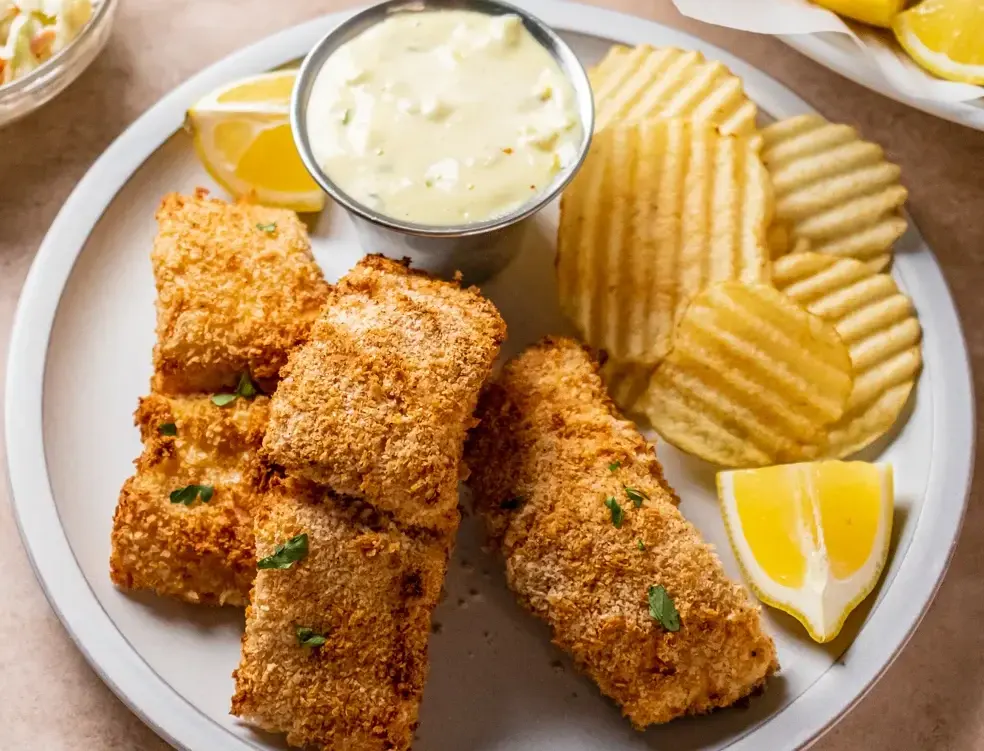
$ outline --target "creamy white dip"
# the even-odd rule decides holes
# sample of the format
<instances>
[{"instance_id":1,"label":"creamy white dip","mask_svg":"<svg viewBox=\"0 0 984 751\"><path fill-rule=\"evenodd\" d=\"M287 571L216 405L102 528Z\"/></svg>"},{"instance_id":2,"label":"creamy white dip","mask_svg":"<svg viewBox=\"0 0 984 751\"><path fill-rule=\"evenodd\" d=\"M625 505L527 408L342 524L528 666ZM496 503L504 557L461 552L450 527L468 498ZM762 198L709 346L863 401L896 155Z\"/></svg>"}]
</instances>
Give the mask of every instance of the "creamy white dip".
<instances>
[{"instance_id":1,"label":"creamy white dip","mask_svg":"<svg viewBox=\"0 0 984 751\"><path fill-rule=\"evenodd\" d=\"M470 11L405 12L388 18L340 47L326 61L313 86L306 119L312 152L327 175L349 196L383 214L403 221L444 226L479 222L511 212L546 189L559 171L576 158L583 133L573 87L549 52L537 42L516 15L492 16Z\"/></svg>"}]
</instances>

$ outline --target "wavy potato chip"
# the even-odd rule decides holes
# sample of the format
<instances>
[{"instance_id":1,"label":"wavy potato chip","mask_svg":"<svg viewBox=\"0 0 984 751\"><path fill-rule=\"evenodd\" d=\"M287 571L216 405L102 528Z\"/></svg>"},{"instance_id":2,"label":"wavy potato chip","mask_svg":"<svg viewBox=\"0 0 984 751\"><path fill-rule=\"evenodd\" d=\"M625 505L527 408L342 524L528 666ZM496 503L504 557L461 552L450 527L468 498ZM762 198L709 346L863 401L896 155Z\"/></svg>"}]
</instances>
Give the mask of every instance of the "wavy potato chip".
<instances>
[{"instance_id":1,"label":"wavy potato chip","mask_svg":"<svg viewBox=\"0 0 984 751\"><path fill-rule=\"evenodd\" d=\"M851 363L847 348L829 323L799 307L771 286L730 282L712 286L695 298L680 324L672 351L656 368L638 404L656 431L667 441L706 460L730 467L748 467L810 460L821 454L826 441L826 428L841 418L852 386Z\"/></svg>"},{"instance_id":2,"label":"wavy potato chip","mask_svg":"<svg viewBox=\"0 0 984 751\"><path fill-rule=\"evenodd\" d=\"M557 269L561 306L584 341L620 362L655 365L669 352L675 327L690 300L707 285L721 281L768 282L770 261L765 236L771 214L772 200L768 177L753 144L746 138L721 136L714 127L681 120L651 120L637 123L615 125L598 132L583 167L562 197L558 242Z\"/></svg>"},{"instance_id":3,"label":"wavy potato chip","mask_svg":"<svg viewBox=\"0 0 984 751\"><path fill-rule=\"evenodd\" d=\"M787 233L787 251L803 251L800 241L805 241L810 251L855 259L865 263L875 272L889 266L893 244L905 231L907 224L900 212L908 193L900 183L900 167L886 160L881 146L863 140L851 126L831 123L816 115L801 115L773 123L762 130L762 158L772 178L775 196L775 220ZM773 241L774 252L781 248Z\"/></svg>"},{"instance_id":4,"label":"wavy potato chip","mask_svg":"<svg viewBox=\"0 0 984 751\"><path fill-rule=\"evenodd\" d=\"M720 62L706 60L701 53L668 47L658 49L646 44L631 48L615 44L601 62L588 72L595 98L597 131L616 121L630 122L657 117L666 118L676 117L716 125L723 135L755 135L757 107L745 94L742 81Z\"/></svg>"},{"instance_id":5,"label":"wavy potato chip","mask_svg":"<svg viewBox=\"0 0 984 751\"><path fill-rule=\"evenodd\" d=\"M910 299L900 292L894 280L888 274L872 272L868 266L852 259L842 259L814 253L788 255L776 261L773 271L775 286L811 313L830 321L848 348L852 362L854 384L843 417L829 429L829 444L826 454L835 457L843 457L857 452L887 432L897 420L910 394L921 367L921 329Z\"/></svg>"},{"instance_id":6,"label":"wavy potato chip","mask_svg":"<svg viewBox=\"0 0 984 751\"><path fill-rule=\"evenodd\" d=\"M600 374L612 399L624 413L633 417L645 416L640 407L640 399L644 396L655 366L626 363L610 359L600 367Z\"/></svg>"}]
</instances>

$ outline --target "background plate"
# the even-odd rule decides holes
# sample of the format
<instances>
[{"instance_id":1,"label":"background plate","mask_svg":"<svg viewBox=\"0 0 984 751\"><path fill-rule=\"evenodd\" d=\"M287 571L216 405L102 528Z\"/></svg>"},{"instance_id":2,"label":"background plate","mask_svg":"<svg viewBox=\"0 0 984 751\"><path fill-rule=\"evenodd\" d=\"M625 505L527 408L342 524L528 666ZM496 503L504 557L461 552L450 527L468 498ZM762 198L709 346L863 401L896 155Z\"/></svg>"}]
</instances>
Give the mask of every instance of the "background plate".
<instances>
[{"instance_id":1,"label":"background plate","mask_svg":"<svg viewBox=\"0 0 984 751\"><path fill-rule=\"evenodd\" d=\"M214 65L164 98L111 146L70 197L37 254L18 309L12 337L6 401L6 431L14 508L33 564L53 606L93 666L130 707L176 746L211 751L281 748L279 739L254 733L227 714L242 625L241 611L199 609L148 597L117 593L108 580L109 533L117 492L140 448L130 415L148 383L153 332L153 283L148 253L155 229L153 214L163 193L210 184L179 127L186 107L218 84L288 62L304 53L319 36L350 14L333 15L277 34ZM898 500L893 557L876 594L850 618L843 638L823 648L808 641L791 618L769 612L769 628L778 641L784 673L750 706L637 734L549 642L545 629L518 607L504 586L499 563L481 553L478 524L466 518L448 581L448 595L434 618L442 627L432 640L432 664L416 751L475 749L566 751L661 748L779 749L800 747L816 737L861 696L901 648L934 594L958 531L970 478L974 416L966 355L955 311L933 256L914 229L901 242L895 276L915 300L925 332L925 367L907 423L881 447L883 459L895 463ZM643 20L554 0L537 0L524 5L563 33L587 63L596 60L612 41L692 47L731 66L763 109L778 117L810 111L800 99L750 66L695 38ZM545 333L567 330L554 303L552 265L553 212L547 212L530 228L519 260L485 288L510 324L509 354ZM668 477L684 499L682 509L719 548L728 572L738 574L716 507L712 468L660 446ZM317 257L332 280L348 269L362 253L342 212L327 211L311 229Z\"/></svg>"},{"instance_id":2,"label":"background plate","mask_svg":"<svg viewBox=\"0 0 984 751\"><path fill-rule=\"evenodd\" d=\"M869 89L899 102L936 116L984 132L984 100L964 102L940 102L907 96L888 84L880 73L863 54L855 41L846 34L827 33L778 36L783 42L816 62Z\"/></svg>"}]
</instances>

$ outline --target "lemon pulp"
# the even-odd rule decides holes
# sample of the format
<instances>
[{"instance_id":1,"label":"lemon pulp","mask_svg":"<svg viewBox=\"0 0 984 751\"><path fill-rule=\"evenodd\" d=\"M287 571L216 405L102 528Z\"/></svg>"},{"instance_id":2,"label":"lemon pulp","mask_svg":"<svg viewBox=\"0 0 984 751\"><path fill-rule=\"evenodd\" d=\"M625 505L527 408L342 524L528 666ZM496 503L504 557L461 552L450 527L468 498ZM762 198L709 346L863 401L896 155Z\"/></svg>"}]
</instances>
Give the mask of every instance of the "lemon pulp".
<instances>
[{"instance_id":1,"label":"lemon pulp","mask_svg":"<svg viewBox=\"0 0 984 751\"><path fill-rule=\"evenodd\" d=\"M984 84L984 5L978 0L923 0L925 1L901 13L895 18L892 27L899 42L920 66L943 79L974 84Z\"/></svg>"},{"instance_id":2,"label":"lemon pulp","mask_svg":"<svg viewBox=\"0 0 984 751\"><path fill-rule=\"evenodd\" d=\"M188 111L187 121L199 158L213 179L236 197L248 196L262 204L289 208L299 211L318 211L324 206L324 195L304 166L293 140L288 118L288 104L297 73L292 70L258 75L229 84L205 97Z\"/></svg>"},{"instance_id":3,"label":"lemon pulp","mask_svg":"<svg viewBox=\"0 0 984 751\"><path fill-rule=\"evenodd\" d=\"M733 546L752 589L765 602L787 612L801 621L816 641L829 641L839 632L848 614L875 587L887 557L893 510L891 467L860 462L824 461L719 473L718 482L723 514Z\"/></svg>"}]
</instances>

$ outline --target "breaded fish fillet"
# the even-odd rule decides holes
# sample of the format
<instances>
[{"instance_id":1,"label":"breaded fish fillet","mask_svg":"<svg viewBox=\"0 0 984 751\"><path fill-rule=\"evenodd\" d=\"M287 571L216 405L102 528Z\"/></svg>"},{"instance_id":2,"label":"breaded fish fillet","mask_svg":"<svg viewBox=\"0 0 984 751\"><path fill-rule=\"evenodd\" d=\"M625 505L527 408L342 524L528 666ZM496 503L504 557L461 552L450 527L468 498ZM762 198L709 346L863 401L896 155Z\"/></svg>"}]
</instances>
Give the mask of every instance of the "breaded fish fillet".
<instances>
[{"instance_id":1,"label":"breaded fish fillet","mask_svg":"<svg viewBox=\"0 0 984 751\"><path fill-rule=\"evenodd\" d=\"M308 554L288 569L258 570L249 605L240 666L235 672L236 689L231 712L266 731L286 732L289 745L342 751L403 751L411 745L427 670L427 648L432 610L437 605L450 551L451 536L401 530L391 519L359 501L341 500L300 480L274 478L255 521L257 559L273 554L276 547L301 534L308 535ZM302 636L319 641L324 643L302 646Z\"/></svg>"},{"instance_id":2,"label":"breaded fish fillet","mask_svg":"<svg viewBox=\"0 0 984 751\"><path fill-rule=\"evenodd\" d=\"M166 195L156 215L160 227L151 253L157 289L157 343L155 349L153 391L170 394L219 391L236 385L241 374L247 372L268 391L272 389L289 351L303 341L325 301L328 287L311 253L306 230L294 212L241 203L235 204L208 198L201 188L194 196Z\"/></svg>"},{"instance_id":3,"label":"breaded fish fillet","mask_svg":"<svg viewBox=\"0 0 984 751\"><path fill-rule=\"evenodd\" d=\"M254 463L265 430L269 400L261 395L251 402L240 398L227 407L214 406L206 396L169 398L158 394L143 398L134 416L145 448L136 463L136 473L123 486L114 518L110 567L112 580L123 589L147 589L195 603L245 605L255 572L254 544L251 512L257 500ZM191 485L211 487L211 497L204 501L200 491L189 503L171 502L171 492Z\"/></svg>"},{"instance_id":4,"label":"breaded fish fillet","mask_svg":"<svg viewBox=\"0 0 984 751\"><path fill-rule=\"evenodd\" d=\"M589 354L573 340L548 338L508 364L500 378L484 393L477 413L480 423L470 439L466 454L476 506L483 512L506 560L508 582L523 604L551 626L555 643L563 647L638 728L730 705L758 688L778 668L774 643L763 630L760 613L741 586L728 580L716 555L677 510L651 446L616 412ZM663 587L679 612L679 630L672 632L650 613L650 587ZM609 504L614 497L623 518Z\"/></svg>"},{"instance_id":5,"label":"breaded fish fillet","mask_svg":"<svg viewBox=\"0 0 984 751\"><path fill-rule=\"evenodd\" d=\"M486 381L505 335L505 325L493 304L473 288L461 290L457 284L436 280L378 255L365 258L333 288L323 313L312 329L310 341L291 355L272 403L270 427L263 446L269 459L294 475L328 486L337 493L361 498L405 524L451 531L457 523L457 484L463 443L482 384Z\"/></svg>"}]
</instances>

